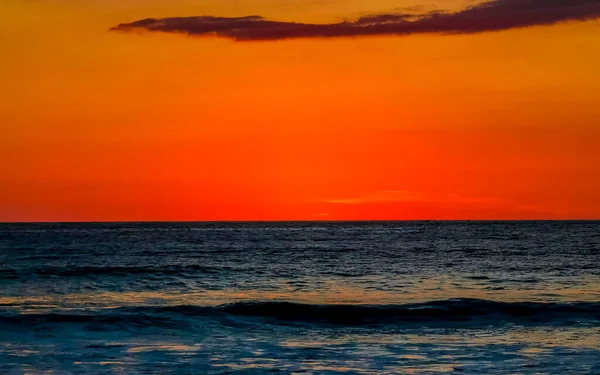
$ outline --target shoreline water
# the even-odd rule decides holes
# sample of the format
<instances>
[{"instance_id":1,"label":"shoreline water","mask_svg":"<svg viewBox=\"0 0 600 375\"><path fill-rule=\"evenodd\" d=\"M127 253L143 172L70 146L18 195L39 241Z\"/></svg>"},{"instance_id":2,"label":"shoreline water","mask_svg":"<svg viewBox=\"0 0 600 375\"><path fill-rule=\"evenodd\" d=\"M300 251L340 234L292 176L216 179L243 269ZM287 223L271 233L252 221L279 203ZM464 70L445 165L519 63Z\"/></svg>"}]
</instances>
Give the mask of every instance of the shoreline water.
<instances>
[{"instance_id":1,"label":"shoreline water","mask_svg":"<svg viewBox=\"0 0 600 375\"><path fill-rule=\"evenodd\" d=\"M34 224L0 225L0 372L10 374L55 372L60 374L113 373L218 374L395 374L400 373L433 374L456 371L467 374L600 374L600 222L536 222L463 222L267 223Z\"/></svg>"}]
</instances>

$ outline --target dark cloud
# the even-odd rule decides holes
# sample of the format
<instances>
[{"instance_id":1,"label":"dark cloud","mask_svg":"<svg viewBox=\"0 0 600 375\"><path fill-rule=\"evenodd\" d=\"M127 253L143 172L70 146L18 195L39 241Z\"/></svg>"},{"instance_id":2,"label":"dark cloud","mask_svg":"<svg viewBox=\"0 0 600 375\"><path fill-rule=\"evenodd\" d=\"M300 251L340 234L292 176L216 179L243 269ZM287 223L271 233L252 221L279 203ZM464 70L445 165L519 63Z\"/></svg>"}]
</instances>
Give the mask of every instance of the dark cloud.
<instances>
[{"instance_id":1,"label":"dark cloud","mask_svg":"<svg viewBox=\"0 0 600 375\"><path fill-rule=\"evenodd\" d=\"M115 31L129 31L142 30L154 32L181 33L190 35L223 37L239 41L260 41L302 38L350 37L376 35L404 35L420 33L474 33L504 30L540 25L549 25L561 22L590 20L600 18L600 0L493 0L478 4L457 12L432 12L421 14L382 14L366 16L355 21L329 24L314 24L270 21L258 16L232 18L207 16L193 17L178 17L140 20L130 23L121 24L111 29Z\"/></svg>"}]
</instances>

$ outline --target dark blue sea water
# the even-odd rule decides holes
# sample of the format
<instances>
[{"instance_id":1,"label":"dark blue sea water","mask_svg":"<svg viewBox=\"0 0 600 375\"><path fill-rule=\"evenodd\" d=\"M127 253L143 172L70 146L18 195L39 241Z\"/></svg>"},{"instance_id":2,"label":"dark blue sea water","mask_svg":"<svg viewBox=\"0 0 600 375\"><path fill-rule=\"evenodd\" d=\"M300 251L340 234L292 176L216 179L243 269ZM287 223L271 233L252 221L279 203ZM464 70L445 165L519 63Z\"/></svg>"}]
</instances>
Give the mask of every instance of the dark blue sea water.
<instances>
[{"instance_id":1,"label":"dark blue sea water","mask_svg":"<svg viewBox=\"0 0 600 375\"><path fill-rule=\"evenodd\" d=\"M0 374L434 374L454 371L463 374L600 374L600 222L368 222L362 223L155 223L123 224L0 224Z\"/></svg>"}]
</instances>

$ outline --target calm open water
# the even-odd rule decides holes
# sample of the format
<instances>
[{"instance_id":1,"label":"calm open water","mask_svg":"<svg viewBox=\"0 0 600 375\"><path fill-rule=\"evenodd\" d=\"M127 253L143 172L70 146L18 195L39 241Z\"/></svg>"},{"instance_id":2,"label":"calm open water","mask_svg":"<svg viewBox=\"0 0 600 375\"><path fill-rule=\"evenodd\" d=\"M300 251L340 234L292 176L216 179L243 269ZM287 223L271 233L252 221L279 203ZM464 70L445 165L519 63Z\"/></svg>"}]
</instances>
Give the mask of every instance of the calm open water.
<instances>
[{"instance_id":1,"label":"calm open water","mask_svg":"<svg viewBox=\"0 0 600 375\"><path fill-rule=\"evenodd\" d=\"M362 223L188 223L114 224L0 224L0 374L149 374L434 374L454 371L463 374L600 374L600 222L368 222Z\"/></svg>"}]
</instances>

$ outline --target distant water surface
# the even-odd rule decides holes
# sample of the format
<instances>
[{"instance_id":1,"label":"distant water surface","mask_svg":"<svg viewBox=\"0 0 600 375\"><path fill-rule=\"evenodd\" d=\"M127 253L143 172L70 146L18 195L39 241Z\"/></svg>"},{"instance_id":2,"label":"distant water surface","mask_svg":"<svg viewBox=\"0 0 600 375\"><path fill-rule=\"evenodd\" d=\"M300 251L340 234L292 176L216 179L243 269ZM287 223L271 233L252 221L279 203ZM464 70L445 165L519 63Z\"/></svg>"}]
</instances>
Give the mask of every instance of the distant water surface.
<instances>
[{"instance_id":1,"label":"distant water surface","mask_svg":"<svg viewBox=\"0 0 600 375\"><path fill-rule=\"evenodd\" d=\"M0 374L97 374L399 374L432 374L450 372L469 374L600 374L600 222L349 222L341 223L218 223L0 224Z\"/></svg>"}]
</instances>

